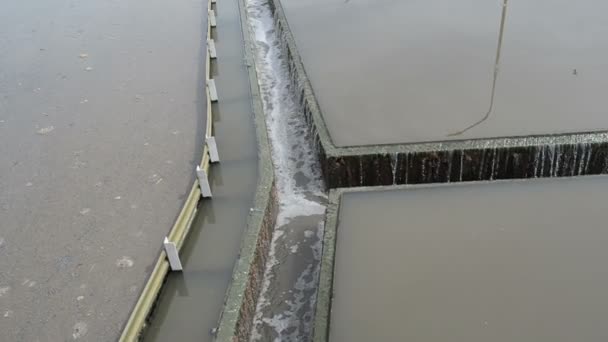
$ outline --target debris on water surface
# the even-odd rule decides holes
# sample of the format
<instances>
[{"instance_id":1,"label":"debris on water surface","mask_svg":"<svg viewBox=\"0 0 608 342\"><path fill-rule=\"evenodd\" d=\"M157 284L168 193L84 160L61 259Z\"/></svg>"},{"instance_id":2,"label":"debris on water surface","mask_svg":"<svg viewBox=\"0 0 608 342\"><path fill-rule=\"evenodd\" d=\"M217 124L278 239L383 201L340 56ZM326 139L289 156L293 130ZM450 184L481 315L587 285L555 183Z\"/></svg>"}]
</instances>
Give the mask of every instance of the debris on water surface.
<instances>
[{"instance_id":1,"label":"debris on water surface","mask_svg":"<svg viewBox=\"0 0 608 342\"><path fill-rule=\"evenodd\" d=\"M116 266L120 268L129 268L133 266L134 262L131 258L127 256L123 256L123 257L117 260L116 262Z\"/></svg>"},{"instance_id":2,"label":"debris on water surface","mask_svg":"<svg viewBox=\"0 0 608 342\"><path fill-rule=\"evenodd\" d=\"M87 67L83 70L88 71L92 71L93 69L93 68L89 66L90 67Z\"/></svg>"},{"instance_id":3,"label":"debris on water surface","mask_svg":"<svg viewBox=\"0 0 608 342\"><path fill-rule=\"evenodd\" d=\"M53 131L54 130L54 126L49 126L37 130L37 133L41 135L44 135L49 133Z\"/></svg>"},{"instance_id":4,"label":"debris on water surface","mask_svg":"<svg viewBox=\"0 0 608 342\"><path fill-rule=\"evenodd\" d=\"M159 184L163 179L160 175L156 174L154 174L148 177L148 182L152 184Z\"/></svg>"},{"instance_id":5,"label":"debris on water surface","mask_svg":"<svg viewBox=\"0 0 608 342\"><path fill-rule=\"evenodd\" d=\"M78 339L84 336L85 336L88 331L88 325L84 322L77 322L74 326L72 336L74 340Z\"/></svg>"},{"instance_id":6,"label":"debris on water surface","mask_svg":"<svg viewBox=\"0 0 608 342\"><path fill-rule=\"evenodd\" d=\"M79 53L79 58L84 59L88 58L88 54L86 53L81 53L80 55Z\"/></svg>"}]
</instances>

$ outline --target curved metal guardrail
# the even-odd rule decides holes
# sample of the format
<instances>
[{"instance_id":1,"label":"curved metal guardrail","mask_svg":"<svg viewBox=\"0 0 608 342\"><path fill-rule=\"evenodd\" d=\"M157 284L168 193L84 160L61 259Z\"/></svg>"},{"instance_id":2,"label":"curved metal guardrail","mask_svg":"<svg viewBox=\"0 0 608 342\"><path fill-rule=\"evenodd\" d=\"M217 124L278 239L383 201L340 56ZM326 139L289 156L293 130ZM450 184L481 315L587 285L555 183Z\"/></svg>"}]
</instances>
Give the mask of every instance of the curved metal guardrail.
<instances>
[{"instance_id":1,"label":"curved metal guardrail","mask_svg":"<svg viewBox=\"0 0 608 342\"><path fill-rule=\"evenodd\" d=\"M146 319L152 310L170 267L166 252L162 249L154 268L135 306L132 311L120 337L119 341L124 342L137 341L146 324ZM218 160L213 131L213 117L212 102L218 101L214 82L210 74L211 59L215 58L215 44L211 37L211 28L216 26L214 8L216 0L208 0L208 21L206 39L207 48L205 62L205 71L207 107L206 116L205 143L201 161L196 171L203 171L205 176L209 174L210 164ZM199 178L194 180L192 187L181 211L167 237L168 241L174 244L179 252L189 232L193 219L197 212L197 207L201 197L211 197L210 192L208 195L202 193L200 180L201 174L197 172ZM205 178L202 182L208 182Z\"/></svg>"}]
</instances>

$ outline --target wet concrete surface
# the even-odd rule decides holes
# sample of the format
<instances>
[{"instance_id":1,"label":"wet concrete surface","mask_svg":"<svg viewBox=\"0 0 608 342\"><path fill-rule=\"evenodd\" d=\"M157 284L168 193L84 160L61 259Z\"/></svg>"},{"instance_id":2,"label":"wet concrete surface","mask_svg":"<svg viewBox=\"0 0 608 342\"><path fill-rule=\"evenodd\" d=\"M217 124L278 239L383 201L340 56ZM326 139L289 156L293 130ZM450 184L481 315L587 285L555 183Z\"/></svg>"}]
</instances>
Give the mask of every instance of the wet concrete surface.
<instances>
[{"instance_id":1,"label":"wet concrete surface","mask_svg":"<svg viewBox=\"0 0 608 342\"><path fill-rule=\"evenodd\" d=\"M601 39L608 31L608 25L601 15L608 5L600 0L577 2L544 0L531 2L466 0L456 2L445 0L431 2L383 0L378 1L362 0L281 0L288 21L332 139L336 146L348 146L439 141L596 131L608 129L608 120L604 114L603 90L608 86L608 70L604 62L608 56L608 47Z\"/></svg>"},{"instance_id":2,"label":"wet concrete surface","mask_svg":"<svg viewBox=\"0 0 608 342\"><path fill-rule=\"evenodd\" d=\"M144 336L144 341L212 341L214 336L211 331L216 328L238 254L243 232L246 229L258 178L257 145L247 67L245 63L238 0L228 0L216 2L217 28L212 30L218 56L216 60L212 60L211 77L215 79L219 98L219 102L213 104L214 130L221 162L210 167L210 180L213 197L200 203L198 212L182 252L183 272L170 274L160 297L158 305Z\"/></svg>"},{"instance_id":3,"label":"wet concrete surface","mask_svg":"<svg viewBox=\"0 0 608 342\"><path fill-rule=\"evenodd\" d=\"M608 336L605 319L608 314L608 301L604 293L608 280L608 271L605 266L607 232L604 226L604 195L608 187L608 177L595 176L553 180L533 180L423 187L395 190L345 193L342 198L337 235L329 341L567 341L605 341Z\"/></svg>"},{"instance_id":4,"label":"wet concrete surface","mask_svg":"<svg viewBox=\"0 0 608 342\"><path fill-rule=\"evenodd\" d=\"M206 2L189 0L165 1L151 0L88 2L72 0L19 2L1 0L0 29L0 320L1 340L14 341L113 340L117 338L149 274L159 252L162 239L171 227L192 184L194 167L199 160L203 141L205 104L203 82L203 36L205 32Z\"/></svg>"}]
</instances>

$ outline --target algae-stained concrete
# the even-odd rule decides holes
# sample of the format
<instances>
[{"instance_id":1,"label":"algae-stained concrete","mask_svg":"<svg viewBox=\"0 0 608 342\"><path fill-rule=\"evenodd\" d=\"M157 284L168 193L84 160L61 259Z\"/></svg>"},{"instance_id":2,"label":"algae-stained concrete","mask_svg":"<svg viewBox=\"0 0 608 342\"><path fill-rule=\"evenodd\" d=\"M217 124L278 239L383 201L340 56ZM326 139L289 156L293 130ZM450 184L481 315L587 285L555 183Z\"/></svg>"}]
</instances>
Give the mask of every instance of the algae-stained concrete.
<instances>
[{"instance_id":1,"label":"algae-stained concrete","mask_svg":"<svg viewBox=\"0 0 608 342\"><path fill-rule=\"evenodd\" d=\"M608 24L594 13L606 4L593 0L574 5L566 1L528 4L471 0L459 2L323 1L269 0L275 14L277 29L283 37L283 49L290 66L292 81L316 138L328 187L359 186L580 175L606 173L607 137L608 120L605 115L601 90L605 88L608 71L603 63L608 49L592 40L608 28ZM536 21L535 13L547 20Z\"/></svg>"},{"instance_id":2,"label":"algae-stained concrete","mask_svg":"<svg viewBox=\"0 0 608 342\"><path fill-rule=\"evenodd\" d=\"M169 2L159 0L101 1L3 1L0 18L0 341L116 341L158 256L163 238L169 231L192 185L195 165L200 161L205 123L204 70L204 32L207 2L178 0Z\"/></svg>"},{"instance_id":3,"label":"algae-stained concrete","mask_svg":"<svg viewBox=\"0 0 608 342\"><path fill-rule=\"evenodd\" d=\"M575 178L462 183L449 185L424 185L366 188L333 191L328 215L315 328L315 341L394 341L409 340L440 341L451 340L474 341L499 341L528 340L541 341L604 341L608 335L604 320L608 312L608 301L603 294L608 282L608 272L602 262L607 253L604 246L608 233L602 226L605 208L602 199L608 187L608 176L588 176Z\"/></svg>"}]
</instances>

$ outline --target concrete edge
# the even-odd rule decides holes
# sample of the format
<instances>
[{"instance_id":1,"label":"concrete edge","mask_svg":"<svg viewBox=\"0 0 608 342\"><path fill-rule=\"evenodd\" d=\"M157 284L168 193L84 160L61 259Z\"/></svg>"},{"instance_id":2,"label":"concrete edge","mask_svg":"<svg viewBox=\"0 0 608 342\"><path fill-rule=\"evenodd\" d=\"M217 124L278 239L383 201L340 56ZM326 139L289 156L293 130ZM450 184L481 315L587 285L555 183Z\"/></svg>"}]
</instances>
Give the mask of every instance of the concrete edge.
<instances>
[{"instance_id":1,"label":"concrete edge","mask_svg":"<svg viewBox=\"0 0 608 342\"><path fill-rule=\"evenodd\" d=\"M319 282L316 303L315 302L313 329L313 341L327 341L329 338L329 333L332 293L333 295L333 277L335 250L335 246L337 227L339 222L340 204L342 193L341 189L335 189L330 191L328 200L321 258L321 266L319 276Z\"/></svg>"},{"instance_id":2,"label":"concrete edge","mask_svg":"<svg viewBox=\"0 0 608 342\"><path fill-rule=\"evenodd\" d=\"M253 45L247 21L246 0L239 0L240 18L245 49L245 58L248 68L252 105L257 137L259 161L259 178L253 206L248 220L248 224L241 243L239 258L235 265L229 290L226 295L224 307L219 321L216 340L224 342L243 341L248 341L251 333L257 302L262 285L265 267L277 214L277 202L275 188L274 168L272 163L270 142L268 136L265 117L261 100L258 81L253 59Z\"/></svg>"},{"instance_id":3,"label":"concrete edge","mask_svg":"<svg viewBox=\"0 0 608 342\"><path fill-rule=\"evenodd\" d=\"M546 135L526 137L503 137L484 139L342 147L336 147L332 140L299 53L280 0L268 0L274 15L276 29L281 38L281 45L288 62L291 81L315 141L315 147L321 161L326 183L329 188L420 183L468 181L519 178L552 177L607 173L608 169L608 131ZM540 158L546 165L538 165Z\"/></svg>"},{"instance_id":4,"label":"concrete edge","mask_svg":"<svg viewBox=\"0 0 608 342\"><path fill-rule=\"evenodd\" d=\"M307 75L293 35L286 17L280 0L267 0L274 18L277 34L280 38L283 50L286 54L291 81L300 104L305 109L306 119L317 137L317 141L324 153L333 154L336 148L332 140L324 120L317 100L314 94L314 90L310 81Z\"/></svg>"},{"instance_id":5,"label":"concrete edge","mask_svg":"<svg viewBox=\"0 0 608 342\"><path fill-rule=\"evenodd\" d=\"M335 193L336 202L340 203L344 194L353 193L369 193L390 191L414 190L453 187L463 187L485 185L516 184L524 184L532 182L539 182L550 181L549 177L543 178L531 178L511 179L489 180L458 182L448 184L442 183L407 184L392 185L384 186L373 186L355 187L331 189L329 194ZM562 180L585 178L608 179L607 175L603 174L601 175L573 176L561 177Z\"/></svg>"},{"instance_id":6,"label":"concrete edge","mask_svg":"<svg viewBox=\"0 0 608 342\"><path fill-rule=\"evenodd\" d=\"M138 341L141 337L156 304L169 270L169 263L164 249L161 250L153 269L135 305L132 310L119 338L119 341L124 342ZM179 252L188 235L194 218L198 210L198 205L201 200L201 191L199 185L198 179L195 179L188 196L177 218L168 235L168 240L175 243ZM209 87L205 86L207 103L205 137L213 136L213 114L209 91ZM210 158L208 145L204 144L200 166L208 175L210 167ZM206 83L210 80L210 68L211 60L209 49L206 49L205 67L206 67L205 73ZM207 28L207 33L205 43L211 39L211 27L208 21ZM208 13L212 8L215 0L208 0ZM159 241L160 247L163 241Z\"/></svg>"}]
</instances>

